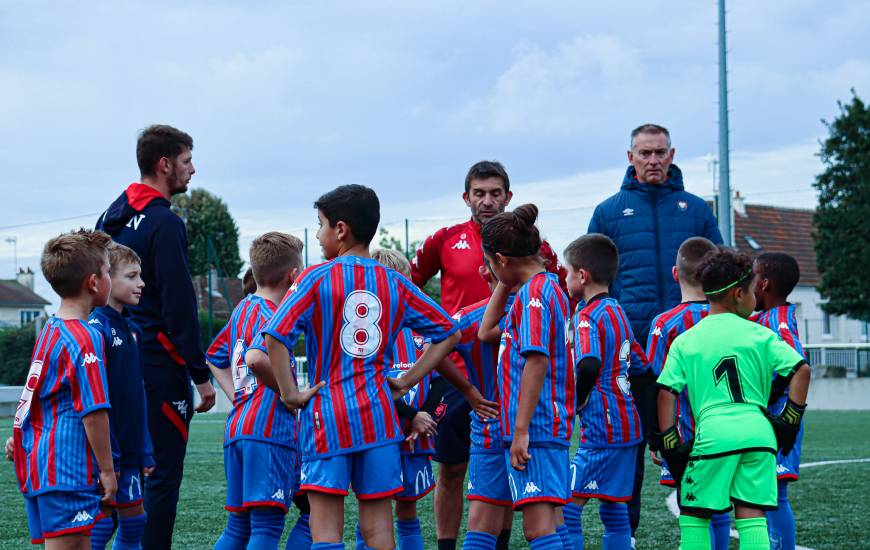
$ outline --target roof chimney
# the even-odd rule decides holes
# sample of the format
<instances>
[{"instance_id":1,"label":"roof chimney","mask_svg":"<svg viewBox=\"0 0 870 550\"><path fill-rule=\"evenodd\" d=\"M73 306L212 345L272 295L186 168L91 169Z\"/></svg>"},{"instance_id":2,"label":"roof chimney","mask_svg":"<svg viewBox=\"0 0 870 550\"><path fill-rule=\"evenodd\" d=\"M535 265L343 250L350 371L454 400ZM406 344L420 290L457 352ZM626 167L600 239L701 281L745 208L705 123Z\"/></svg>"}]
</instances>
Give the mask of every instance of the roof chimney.
<instances>
[{"instance_id":1,"label":"roof chimney","mask_svg":"<svg viewBox=\"0 0 870 550\"><path fill-rule=\"evenodd\" d=\"M16 279L18 283L26 287L32 291L34 290L34 274L30 267L23 269L25 268L20 268L16 276Z\"/></svg>"},{"instance_id":2,"label":"roof chimney","mask_svg":"<svg viewBox=\"0 0 870 550\"><path fill-rule=\"evenodd\" d=\"M735 192L732 201L733 210L740 216L744 218L748 217L746 210L745 202L743 197L741 197L739 190Z\"/></svg>"}]
</instances>

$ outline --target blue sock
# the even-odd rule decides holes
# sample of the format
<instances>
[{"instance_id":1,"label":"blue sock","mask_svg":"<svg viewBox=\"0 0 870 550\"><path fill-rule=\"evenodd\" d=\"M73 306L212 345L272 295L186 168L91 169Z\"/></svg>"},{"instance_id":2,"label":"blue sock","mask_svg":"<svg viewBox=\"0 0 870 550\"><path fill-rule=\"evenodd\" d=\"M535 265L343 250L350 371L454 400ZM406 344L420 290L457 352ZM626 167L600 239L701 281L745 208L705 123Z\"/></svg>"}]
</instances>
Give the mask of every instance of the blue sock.
<instances>
[{"instance_id":1,"label":"blue sock","mask_svg":"<svg viewBox=\"0 0 870 550\"><path fill-rule=\"evenodd\" d=\"M312 550L344 550L344 544L339 542L340 543L313 543L311 547Z\"/></svg>"},{"instance_id":2,"label":"blue sock","mask_svg":"<svg viewBox=\"0 0 870 550\"><path fill-rule=\"evenodd\" d=\"M599 508L599 515L605 530L602 542L602 550L619 550L626 549L631 547L631 532L629 520L627 504L602 501Z\"/></svg>"},{"instance_id":3,"label":"blue sock","mask_svg":"<svg viewBox=\"0 0 870 550\"><path fill-rule=\"evenodd\" d=\"M563 524L556 527L556 532L559 536L562 542L563 550L574 550L572 538L569 530L566 525Z\"/></svg>"},{"instance_id":4,"label":"blue sock","mask_svg":"<svg viewBox=\"0 0 870 550\"><path fill-rule=\"evenodd\" d=\"M495 536L488 533L475 531L468 531L463 543L462 550L494 550L496 547L497 539Z\"/></svg>"},{"instance_id":5,"label":"blue sock","mask_svg":"<svg viewBox=\"0 0 870 550\"><path fill-rule=\"evenodd\" d=\"M532 550L562 550L563 548L562 541L559 535L555 533L543 536L531 540L529 543Z\"/></svg>"},{"instance_id":6,"label":"blue sock","mask_svg":"<svg viewBox=\"0 0 870 550\"><path fill-rule=\"evenodd\" d=\"M423 539L419 519L415 518L411 520L397 520L396 525L398 538L397 545L400 550L424 550Z\"/></svg>"},{"instance_id":7,"label":"blue sock","mask_svg":"<svg viewBox=\"0 0 870 550\"><path fill-rule=\"evenodd\" d=\"M146 524L147 514L143 514L131 517L119 517L119 527L112 549L115 550L141 550L141 543Z\"/></svg>"},{"instance_id":8,"label":"blue sock","mask_svg":"<svg viewBox=\"0 0 870 550\"><path fill-rule=\"evenodd\" d=\"M214 546L214 550L244 550L247 546L251 533L250 515L246 514L229 513L226 528Z\"/></svg>"},{"instance_id":9,"label":"blue sock","mask_svg":"<svg viewBox=\"0 0 870 550\"><path fill-rule=\"evenodd\" d=\"M295 549L308 550L312 546L312 541L309 524L309 514L300 514L299 518L290 533L286 542L285 550L297 550Z\"/></svg>"},{"instance_id":10,"label":"blue sock","mask_svg":"<svg viewBox=\"0 0 870 550\"><path fill-rule=\"evenodd\" d=\"M730 526L731 528L730 516L728 513L712 514L710 528L711 532L712 546L712 550L728 550L730 542Z\"/></svg>"},{"instance_id":11,"label":"blue sock","mask_svg":"<svg viewBox=\"0 0 870 550\"><path fill-rule=\"evenodd\" d=\"M583 550L583 540L582 515L583 507L572 502L565 505L563 509L564 524L568 529L573 545L574 550Z\"/></svg>"},{"instance_id":12,"label":"blue sock","mask_svg":"<svg viewBox=\"0 0 870 550\"><path fill-rule=\"evenodd\" d=\"M115 527L113 518L111 515L101 519L95 523L91 531L91 548L95 550L104 550L105 547L112 535Z\"/></svg>"},{"instance_id":13,"label":"blue sock","mask_svg":"<svg viewBox=\"0 0 870 550\"><path fill-rule=\"evenodd\" d=\"M766 513L770 542L771 550L794 550L796 542L794 517L792 509L788 500L788 485L785 481L778 484L778 508L774 511L769 511Z\"/></svg>"},{"instance_id":14,"label":"blue sock","mask_svg":"<svg viewBox=\"0 0 870 550\"><path fill-rule=\"evenodd\" d=\"M273 550L278 548L279 543L284 527L284 515L279 509L270 509L266 510L251 510L250 517L251 533L247 548L249 550Z\"/></svg>"}]
</instances>

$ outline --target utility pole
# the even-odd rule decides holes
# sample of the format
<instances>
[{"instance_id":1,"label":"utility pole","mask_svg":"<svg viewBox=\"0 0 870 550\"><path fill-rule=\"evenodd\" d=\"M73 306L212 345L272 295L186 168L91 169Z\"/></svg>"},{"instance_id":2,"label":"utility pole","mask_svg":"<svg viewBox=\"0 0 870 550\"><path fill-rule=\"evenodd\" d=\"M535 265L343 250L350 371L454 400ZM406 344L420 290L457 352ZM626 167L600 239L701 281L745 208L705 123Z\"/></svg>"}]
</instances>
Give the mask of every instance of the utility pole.
<instances>
[{"instance_id":1,"label":"utility pole","mask_svg":"<svg viewBox=\"0 0 870 550\"><path fill-rule=\"evenodd\" d=\"M725 0L718 0L718 27L719 39L718 44L719 98L719 195L717 216L719 228L726 246L733 246L731 215L731 204L729 168L729 133L728 110L726 28L726 21Z\"/></svg>"},{"instance_id":2,"label":"utility pole","mask_svg":"<svg viewBox=\"0 0 870 550\"><path fill-rule=\"evenodd\" d=\"M13 249L14 271L14 277L17 277L18 273L17 252L17 236L12 236L5 239L6 242L12 245Z\"/></svg>"}]
</instances>

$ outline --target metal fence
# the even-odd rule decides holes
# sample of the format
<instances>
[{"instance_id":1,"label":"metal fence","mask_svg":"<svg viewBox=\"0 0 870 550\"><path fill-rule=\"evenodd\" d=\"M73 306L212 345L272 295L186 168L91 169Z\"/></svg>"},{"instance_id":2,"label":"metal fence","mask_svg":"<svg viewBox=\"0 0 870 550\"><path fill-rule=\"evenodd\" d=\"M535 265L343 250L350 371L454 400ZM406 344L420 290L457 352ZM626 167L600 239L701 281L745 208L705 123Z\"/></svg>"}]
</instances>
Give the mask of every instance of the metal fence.
<instances>
[{"instance_id":1,"label":"metal fence","mask_svg":"<svg viewBox=\"0 0 870 550\"><path fill-rule=\"evenodd\" d=\"M851 344L818 344L808 345L804 347L807 359L814 371L814 376L831 377L842 377L853 378L870 376L870 344L855 343Z\"/></svg>"}]
</instances>

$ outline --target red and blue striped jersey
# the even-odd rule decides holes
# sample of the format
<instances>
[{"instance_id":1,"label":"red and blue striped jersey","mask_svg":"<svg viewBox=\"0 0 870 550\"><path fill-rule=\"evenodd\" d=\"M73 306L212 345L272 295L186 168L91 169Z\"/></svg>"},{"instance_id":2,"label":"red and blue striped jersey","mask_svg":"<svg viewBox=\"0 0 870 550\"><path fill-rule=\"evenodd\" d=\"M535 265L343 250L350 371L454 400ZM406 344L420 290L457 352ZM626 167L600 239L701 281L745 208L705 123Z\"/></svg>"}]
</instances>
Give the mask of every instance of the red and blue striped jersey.
<instances>
[{"instance_id":1,"label":"red and blue striped jersey","mask_svg":"<svg viewBox=\"0 0 870 550\"><path fill-rule=\"evenodd\" d=\"M668 351L675 338L695 325L709 313L709 304L705 301L693 301L682 303L671 309L655 317L651 324L647 346L647 357L653 372L656 376L660 375L665 363ZM677 424L679 432L683 441L687 441L693 437L695 429L695 421L689 402L688 393L685 388L677 397L676 408Z\"/></svg>"},{"instance_id":2,"label":"red and blue striped jersey","mask_svg":"<svg viewBox=\"0 0 870 550\"><path fill-rule=\"evenodd\" d=\"M484 399L499 402L498 363L499 346L480 341L477 335L489 298L459 310L452 316L457 322L462 337L456 349L465 363L469 382L479 390ZM481 418L475 411L471 411L471 434L472 452L490 452L503 453L500 418L487 419ZM505 313L509 313L516 296L511 294L506 302ZM506 316L500 322L502 331L504 329Z\"/></svg>"},{"instance_id":3,"label":"red and blue striped jersey","mask_svg":"<svg viewBox=\"0 0 870 550\"><path fill-rule=\"evenodd\" d=\"M387 376L391 378L401 378L414 366L423 352L426 341L422 336L414 334L411 329L402 329L396 341L391 365L387 372ZM419 411L423 406L429 393L434 373L429 373L402 398L406 404ZM401 454L434 454L434 439L430 436L423 436L412 442L402 442ZM411 422L400 418L403 433L407 436L410 432Z\"/></svg>"},{"instance_id":4,"label":"red and blue striped jersey","mask_svg":"<svg viewBox=\"0 0 870 550\"><path fill-rule=\"evenodd\" d=\"M102 333L78 319L63 320L53 316L45 324L35 344L27 380L17 407L13 426L15 471L21 490L27 497L54 490L75 491L93 491L98 486L99 470L92 449L87 439L82 418L95 411L110 408L105 367L104 343Z\"/></svg>"},{"instance_id":5,"label":"red and blue striped jersey","mask_svg":"<svg viewBox=\"0 0 870 550\"><path fill-rule=\"evenodd\" d=\"M245 297L235 308L228 322L211 344L207 352L207 360L217 368L231 369L235 392L232 409L227 418L224 442L225 446L241 439L251 439L295 447L297 432L296 417L281 402L279 396L271 389L258 383L256 377L245 364L244 355L253 340L272 316L276 308L272 302L262 297L253 294Z\"/></svg>"},{"instance_id":6,"label":"red and blue striped jersey","mask_svg":"<svg viewBox=\"0 0 870 550\"><path fill-rule=\"evenodd\" d=\"M574 317L574 360L576 365L587 356L597 358L601 363L601 370L586 402L579 411L581 426L580 446L593 448L627 446L637 444L643 437L641 425L629 384L629 372L634 336L624 311L614 298L604 294L592 298Z\"/></svg>"},{"instance_id":7,"label":"red and blue striped jersey","mask_svg":"<svg viewBox=\"0 0 870 550\"><path fill-rule=\"evenodd\" d=\"M310 459L350 453L400 440L403 436L392 400L386 376L401 329L408 328L435 343L442 341L457 329L445 311L405 277L369 258L354 256L342 256L328 262L308 268L296 281L263 331L292 349L300 335L304 333L308 365L309 383L313 385L323 381L327 383L301 411L300 447L304 458Z\"/></svg>"},{"instance_id":8,"label":"red and blue striped jersey","mask_svg":"<svg viewBox=\"0 0 870 550\"><path fill-rule=\"evenodd\" d=\"M798 325L796 317L796 308L795 304L786 304L762 312L750 318L760 324L769 328L778 334L780 338L799 353L806 358L806 356L799 338ZM786 387L782 397L769 409L777 414L782 411L788 397L788 387ZM774 378L780 375L775 374Z\"/></svg>"},{"instance_id":9,"label":"red and blue striped jersey","mask_svg":"<svg viewBox=\"0 0 870 550\"><path fill-rule=\"evenodd\" d=\"M504 447L512 441L521 390L521 381L527 353L539 353L548 357L548 369L538 401L528 429L530 443L549 444L568 446L572 432L575 409L575 393L574 370L570 363L570 351L567 322L569 314L569 301L559 285L558 276L542 272L535 275L521 287L507 316L501 340L498 376L500 383L502 437Z\"/></svg>"}]
</instances>

